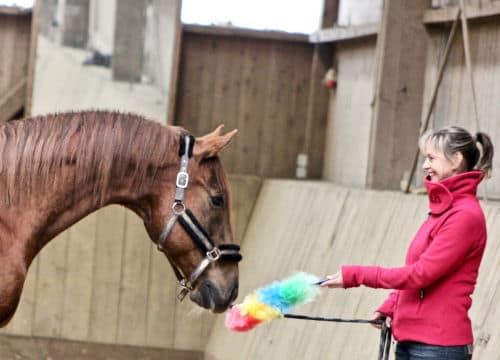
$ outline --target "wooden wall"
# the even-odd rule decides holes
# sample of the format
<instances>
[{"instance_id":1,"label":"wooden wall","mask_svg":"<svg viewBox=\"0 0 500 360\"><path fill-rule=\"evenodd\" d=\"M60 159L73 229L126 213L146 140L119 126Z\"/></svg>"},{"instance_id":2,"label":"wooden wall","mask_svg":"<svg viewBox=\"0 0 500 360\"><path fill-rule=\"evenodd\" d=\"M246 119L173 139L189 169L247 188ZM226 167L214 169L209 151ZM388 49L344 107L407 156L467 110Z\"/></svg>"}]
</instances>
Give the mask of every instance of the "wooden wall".
<instances>
[{"instance_id":1,"label":"wooden wall","mask_svg":"<svg viewBox=\"0 0 500 360\"><path fill-rule=\"evenodd\" d=\"M303 151L305 136L312 60L314 47L308 43L306 36L285 35L281 34L257 35L253 32L234 34L211 32L200 27L185 27L183 34L176 107L175 124L182 125L197 134L206 133L220 123L224 123L228 129L239 128L240 134L223 158L230 173L255 175L269 177L295 177L297 154ZM311 121L314 147L321 150L324 145L324 129L326 120L316 116ZM309 176L320 177L323 150L309 154ZM317 96L328 97L328 91L322 88Z\"/></svg>"},{"instance_id":2,"label":"wooden wall","mask_svg":"<svg viewBox=\"0 0 500 360\"><path fill-rule=\"evenodd\" d=\"M324 162L323 179L342 185L360 187L366 187L374 96L374 85L376 74L376 38L337 43L335 51L338 83L330 98L328 124L326 131L326 139Z\"/></svg>"},{"instance_id":3,"label":"wooden wall","mask_svg":"<svg viewBox=\"0 0 500 360\"><path fill-rule=\"evenodd\" d=\"M6 7L0 6L0 42L1 46L0 57L0 123L8 120L22 110L25 105L27 92L29 63L30 57L31 11L27 11Z\"/></svg>"},{"instance_id":4,"label":"wooden wall","mask_svg":"<svg viewBox=\"0 0 500 360\"><path fill-rule=\"evenodd\" d=\"M476 93L479 122L479 130L476 125L470 83L466 68L461 32L457 33L439 92L431 126L436 129L444 126L453 125L463 126L472 132L480 130L489 134L497 148L497 155L494 159L493 175L495 180L500 174L500 157L498 151L500 144L500 45L500 35L499 16L490 20L474 21L469 25L471 49L471 59ZM438 63L443 55L449 29L435 28L430 28L429 48L427 60L426 85L424 96L424 109L428 106L437 76ZM500 181L491 181L486 185L487 193L490 197L500 199ZM420 171L418 178L422 177Z\"/></svg>"},{"instance_id":5,"label":"wooden wall","mask_svg":"<svg viewBox=\"0 0 500 360\"><path fill-rule=\"evenodd\" d=\"M304 271L321 276L334 272L343 264L377 265L390 267L403 265L407 247L412 237L425 218L428 210L426 197L392 192L346 188L326 183L277 180L266 180L263 185L244 240L243 252L246 258L240 269L240 295L237 302L252 291L273 281L289 276L296 271ZM212 360L239 359L286 360L319 359L376 359L378 354L379 331L366 324L344 324L284 319L261 325L249 333L233 333L226 329L222 318L217 318L206 351L206 358ZM500 335L498 304L500 300L500 271L498 265L500 254L500 206L497 202L483 206L487 219L489 238L474 297L474 304L470 313L476 339L474 359L499 359ZM317 316L370 319L375 309L386 297L388 290L376 290L362 287L348 290L337 289L333 290L325 289L316 301L296 309L296 313Z\"/></svg>"},{"instance_id":6,"label":"wooden wall","mask_svg":"<svg viewBox=\"0 0 500 360\"><path fill-rule=\"evenodd\" d=\"M215 316L198 308L188 300L179 304L176 299L177 287L174 274L163 254L156 250L146 233L141 220L133 213L120 207L112 206L93 213L49 243L36 259L30 268L20 306L13 320L1 333L5 334L54 338L102 343L160 347L181 350L204 350ZM240 242L243 237L248 218L260 188L261 179L236 177L230 180L232 185L232 202L235 206L233 221L236 242Z\"/></svg>"}]
</instances>

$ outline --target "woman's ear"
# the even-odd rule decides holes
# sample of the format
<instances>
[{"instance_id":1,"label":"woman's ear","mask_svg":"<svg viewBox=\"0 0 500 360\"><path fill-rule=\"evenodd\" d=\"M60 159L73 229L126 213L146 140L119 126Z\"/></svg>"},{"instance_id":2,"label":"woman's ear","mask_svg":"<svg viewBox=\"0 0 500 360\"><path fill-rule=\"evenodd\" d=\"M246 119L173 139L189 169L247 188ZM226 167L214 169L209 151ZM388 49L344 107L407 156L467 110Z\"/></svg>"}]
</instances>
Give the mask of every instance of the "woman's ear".
<instances>
[{"instance_id":1,"label":"woman's ear","mask_svg":"<svg viewBox=\"0 0 500 360\"><path fill-rule=\"evenodd\" d=\"M453 170L458 171L458 172L465 171L465 164L463 154L460 152L458 151L453 154L452 159L453 166Z\"/></svg>"}]
</instances>

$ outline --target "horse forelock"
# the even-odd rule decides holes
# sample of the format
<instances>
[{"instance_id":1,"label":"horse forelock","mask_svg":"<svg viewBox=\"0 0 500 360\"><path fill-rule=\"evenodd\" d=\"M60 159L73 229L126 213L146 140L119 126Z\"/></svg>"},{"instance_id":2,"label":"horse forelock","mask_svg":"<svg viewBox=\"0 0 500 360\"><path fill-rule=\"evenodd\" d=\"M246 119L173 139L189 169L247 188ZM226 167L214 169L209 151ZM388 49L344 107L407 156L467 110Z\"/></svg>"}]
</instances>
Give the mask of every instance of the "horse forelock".
<instances>
[{"instance_id":1,"label":"horse forelock","mask_svg":"<svg viewBox=\"0 0 500 360\"><path fill-rule=\"evenodd\" d=\"M75 168L74 175L71 180L76 184L93 184L93 195L97 196L99 203L103 199L112 180L122 178L132 170L134 187L139 190L153 179L159 167L177 156L177 151L171 148L179 130L161 125L138 115L126 113L98 111L86 111L46 115L5 124L0 127L0 183L4 183L6 191L0 191L0 199L7 204L24 202L36 191L42 191L64 185L63 182L68 181L60 172L64 165L71 163Z\"/></svg>"}]
</instances>

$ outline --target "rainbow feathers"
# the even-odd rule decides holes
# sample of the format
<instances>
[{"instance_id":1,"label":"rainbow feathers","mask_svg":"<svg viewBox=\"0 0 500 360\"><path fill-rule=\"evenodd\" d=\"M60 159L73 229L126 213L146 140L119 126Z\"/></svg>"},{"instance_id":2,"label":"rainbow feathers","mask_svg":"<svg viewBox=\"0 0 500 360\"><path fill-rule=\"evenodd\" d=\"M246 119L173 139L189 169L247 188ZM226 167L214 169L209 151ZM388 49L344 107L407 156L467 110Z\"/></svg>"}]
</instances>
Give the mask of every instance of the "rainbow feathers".
<instances>
[{"instance_id":1,"label":"rainbow feathers","mask_svg":"<svg viewBox=\"0 0 500 360\"><path fill-rule=\"evenodd\" d=\"M292 307L312 301L319 294L320 289L317 285L320 280L316 276L301 272L294 275L279 282L277 281L246 296L241 304L232 307L226 316L226 327L231 330L241 332L250 330L259 324L265 322L280 318L285 312L289 311Z\"/></svg>"}]
</instances>

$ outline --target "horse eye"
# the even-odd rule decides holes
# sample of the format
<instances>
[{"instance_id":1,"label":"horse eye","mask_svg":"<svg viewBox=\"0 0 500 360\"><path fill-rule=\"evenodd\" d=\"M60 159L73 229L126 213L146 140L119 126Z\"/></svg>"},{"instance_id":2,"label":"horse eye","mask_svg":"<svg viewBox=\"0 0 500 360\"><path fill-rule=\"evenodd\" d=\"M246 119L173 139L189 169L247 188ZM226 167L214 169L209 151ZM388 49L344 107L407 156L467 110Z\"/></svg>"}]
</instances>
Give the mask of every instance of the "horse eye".
<instances>
[{"instance_id":1,"label":"horse eye","mask_svg":"<svg viewBox=\"0 0 500 360\"><path fill-rule=\"evenodd\" d=\"M218 195L214 196L211 196L210 199L212 205L217 208L221 208L224 207L225 203L225 200L223 195Z\"/></svg>"}]
</instances>

